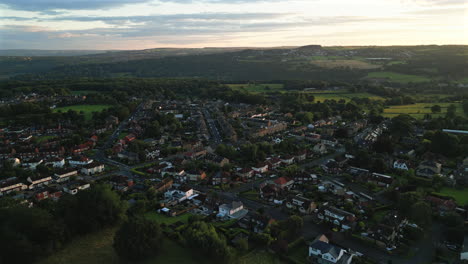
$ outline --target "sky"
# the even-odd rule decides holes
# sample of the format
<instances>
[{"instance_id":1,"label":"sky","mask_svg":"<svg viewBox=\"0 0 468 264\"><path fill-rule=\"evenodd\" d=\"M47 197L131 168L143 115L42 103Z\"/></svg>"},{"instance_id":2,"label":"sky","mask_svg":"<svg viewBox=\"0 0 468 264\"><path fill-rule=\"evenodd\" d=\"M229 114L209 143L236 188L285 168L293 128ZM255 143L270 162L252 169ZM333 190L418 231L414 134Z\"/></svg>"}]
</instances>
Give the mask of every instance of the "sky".
<instances>
[{"instance_id":1,"label":"sky","mask_svg":"<svg viewBox=\"0 0 468 264\"><path fill-rule=\"evenodd\" d=\"M468 0L271 0L267 1L259 0L0 0L0 49L35 49L64 50L68 49L109 50L114 49L131 50L166 47L194 48L207 47L254 47L297 46L315 44L327 46L372 45L468 44Z\"/></svg>"}]
</instances>

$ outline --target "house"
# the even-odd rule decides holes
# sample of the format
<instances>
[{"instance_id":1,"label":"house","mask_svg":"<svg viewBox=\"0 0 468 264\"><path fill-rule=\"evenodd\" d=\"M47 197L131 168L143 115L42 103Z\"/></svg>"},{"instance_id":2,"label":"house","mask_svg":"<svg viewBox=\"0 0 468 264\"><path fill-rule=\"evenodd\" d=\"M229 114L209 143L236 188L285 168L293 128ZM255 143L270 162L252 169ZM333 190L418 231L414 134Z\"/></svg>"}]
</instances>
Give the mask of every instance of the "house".
<instances>
[{"instance_id":1,"label":"house","mask_svg":"<svg viewBox=\"0 0 468 264\"><path fill-rule=\"evenodd\" d=\"M393 178L392 176L376 173L372 173L368 181L374 183L379 186L382 187L388 188L393 182Z\"/></svg>"},{"instance_id":2,"label":"house","mask_svg":"<svg viewBox=\"0 0 468 264\"><path fill-rule=\"evenodd\" d=\"M117 155L118 158L129 161L130 162L138 162L140 161L138 153L126 151L127 150L120 151Z\"/></svg>"},{"instance_id":3,"label":"house","mask_svg":"<svg viewBox=\"0 0 468 264\"><path fill-rule=\"evenodd\" d=\"M293 186L294 182L294 179L286 177L281 177L275 180L274 179L274 184L280 188L281 189L289 189Z\"/></svg>"},{"instance_id":4,"label":"house","mask_svg":"<svg viewBox=\"0 0 468 264\"><path fill-rule=\"evenodd\" d=\"M442 164L432 161L422 161L417 168L416 173L416 175L422 177L431 178L437 175L440 175L442 167Z\"/></svg>"},{"instance_id":5,"label":"house","mask_svg":"<svg viewBox=\"0 0 468 264\"><path fill-rule=\"evenodd\" d=\"M312 174L302 173L300 174L295 176L294 179L295 183L299 184L303 184L307 183L316 184L318 183L318 178L316 174Z\"/></svg>"},{"instance_id":6,"label":"house","mask_svg":"<svg viewBox=\"0 0 468 264\"><path fill-rule=\"evenodd\" d=\"M65 166L65 160L64 158L60 158L56 157L58 158L53 158L49 160L46 161L45 165L49 165L55 168L63 168L61 167Z\"/></svg>"},{"instance_id":7,"label":"house","mask_svg":"<svg viewBox=\"0 0 468 264\"><path fill-rule=\"evenodd\" d=\"M63 191L67 193L72 195L76 195L79 191L85 190L89 188L90 188L90 184L86 182L82 181L74 181L76 182L71 182L63 186Z\"/></svg>"},{"instance_id":8,"label":"house","mask_svg":"<svg viewBox=\"0 0 468 264\"><path fill-rule=\"evenodd\" d=\"M85 156L77 156L68 160L69 164L74 167L84 166L92 163L93 161L93 160Z\"/></svg>"},{"instance_id":9,"label":"house","mask_svg":"<svg viewBox=\"0 0 468 264\"><path fill-rule=\"evenodd\" d=\"M264 183L260 185L259 192L261 197L266 200L272 200L278 197L282 191L276 184L268 183Z\"/></svg>"},{"instance_id":10,"label":"house","mask_svg":"<svg viewBox=\"0 0 468 264\"><path fill-rule=\"evenodd\" d=\"M81 169L81 173L90 176L88 175L92 175L100 173L104 171L105 169L105 168L104 164L96 162L93 162L93 163L86 165Z\"/></svg>"},{"instance_id":11,"label":"house","mask_svg":"<svg viewBox=\"0 0 468 264\"><path fill-rule=\"evenodd\" d=\"M328 238L324 235L320 235L313 241L309 245L309 256L313 263L328 264L352 264L352 259L354 255L349 253L345 250L337 246L330 244Z\"/></svg>"},{"instance_id":12,"label":"house","mask_svg":"<svg viewBox=\"0 0 468 264\"><path fill-rule=\"evenodd\" d=\"M43 163L43 160L38 158L34 158L36 159L33 159L26 161L22 163L22 166L27 168L31 170L35 170L37 166L38 166Z\"/></svg>"},{"instance_id":13,"label":"house","mask_svg":"<svg viewBox=\"0 0 468 264\"><path fill-rule=\"evenodd\" d=\"M212 178L212 185L218 185L227 184L231 182L231 177L230 173L226 172L218 171Z\"/></svg>"},{"instance_id":14,"label":"house","mask_svg":"<svg viewBox=\"0 0 468 264\"><path fill-rule=\"evenodd\" d=\"M281 166L282 161L281 159L277 157L274 157L269 160L268 161L269 165L269 169L276 169Z\"/></svg>"},{"instance_id":15,"label":"house","mask_svg":"<svg viewBox=\"0 0 468 264\"><path fill-rule=\"evenodd\" d=\"M294 163L294 156L287 156L282 158L281 157L281 162L286 165L290 165Z\"/></svg>"},{"instance_id":16,"label":"house","mask_svg":"<svg viewBox=\"0 0 468 264\"><path fill-rule=\"evenodd\" d=\"M325 144L321 143L317 144L313 147L313 152L317 154L322 155L327 153L327 148Z\"/></svg>"},{"instance_id":17,"label":"house","mask_svg":"<svg viewBox=\"0 0 468 264\"><path fill-rule=\"evenodd\" d=\"M395 160L393 164L393 168L396 169L408 171L410 167L407 161L403 160Z\"/></svg>"},{"instance_id":18,"label":"house","mask_svg":"<svg viewBox=\"0 0 468 264\"><path fill-rule=\"evenodd\" d=\"M27 189L29 187L16 177L12 177L2 181L0 181L0 196L7 194L11 192L18 191L22 191Z\"/></svg>"},{"instance_id":19,"label":"house","mask_svg":"<svg viewBox=\"0 0 468 264\"><path fill-rule=\"evenodd\" d=\"M378 246L384 247L390 250L396 247L399 241L400 236L403 231L404 227L408 224L408 220L400 215L395 211L389 211L379 222L379 223L369 229L367 233L369 238L374 240Z\"/></svg>"},{"instance_id":20,"label":"house","mask_svg":"<svg viewBox=\"0 0 468 264\"><path fill-rule=\"evenodd\" d=\"M456 202L451 199L447 198L442 198L434 196L429 195L424 199L428 202L429 202L434 209L434 211L436 211L441 215L443 215L449 212L453 212L457 207L457 206Z\"/></svg>"},{"instance_id":21,"label":"house","mask_svg":"<svg viewBox=\"0 0 468 264\"><path fill-rule=\"evenodd\" d=\"M129 188L135 185L135 183L132 179L127 176L121 175L114 175L116 176L112 176L109 181L113 187L113 189L121 192L125 192L129 190Z\"/></svg>"},{"instance_id":22,"label":"house","mask_svg":"<svg viewBox=\"0 0 468 264\"><path fill-rule=\"evenodd\" d=\"M47 187L37 191L34 195L34 198L38 201L44 200L50 198L54 200L58 200L62 195L62 191L59 190L55 188Z\"/></svg>"},{"instance_id":23,"label":"house","mask_svg":"<svg viewBox=\"0 0 468 264\"><path fill-rule=\"evenodd\" d=\"M69 180L71 178L69 177L75 176L78 174L78 170L77 170L73 168L66 168L68 169L63 169L56 172L53 177L56 182L64 182Z\"/></svg>"},{"instance_id":24,"label":"house","mask_svg":"<svg viewBox=\"0 0 468 264\"><path fill-rule=\"evenodd\" d=\"M244 179L248 179L252 177L254 174L254 170L250 168L243 168L237 172L237 175L242 178Z\"/></svg>"},{"instance_id":25,"label":"house","mask_svg":"<svg viewBox=\"0 0 468 264\"><path fill-rule=\"evenodd\" d=\"M227 164L229 164L229 159L213 154L207 154L205 157L205 161L219 166L222 167Z\"/></svg>"},{"instance_id":26,"label":"house","mask_svg":"<svg viewBox=\"0 0 468 264\"><path fill-rule=\"evenodd\" d=\"M174 182L172 178L166 178L164 179L153 187L156 193L164 192L171 188Z\"/></svg>"},{"instance_id":27,"label":"house","mask_svg":"<svg viewBox=\"0 0 468 264\"><path fill-rule=\"evenodd\" d=\"M30 184L29 185L29 189L33 189L37 187L42 187L40 186L48 185L51 181L52 183L52 177L48 176L35 175L35 176L28 177L27 180Z\"/></svg>"},{"instance_id":28,"label":"house","mask_svg":"<svg viewBox=\"0 0 468 264\"><path fill-rule=\"evenodd\" d=\"M302 151L298 153L294 156L295 161L298 162L304 161L307 157L307 151L305 150L303 151Z\"/></svg>"},{"instance_id":29,"label":"house","mask_svg":"<svg viewBox=\"0 0 468 264\"><path fill-rule=\"evenodd\" d=\"M264 173L268 171L268 164L266 163L260 163L255 166L251 168L253 169L253 170L258 173Z\"/></svg>"},{"instance_id":30,"label":"house","mask_svg":"<svg viewBox=\"0 0 468 264\"><path fill-rule=\"evenodd\" d=\"M189 181L200 181L205 179L207 175L206 174L204 171L198 171L200 172L192 171L187 171L186 170L185 175Z\"/></svg>"},{"instance_id":31,"label":"house","mask_svg":"<svg viewBox=\"0 0 468 264\"><path fill-rule=\"evenodd\" d=\"M322 220L326 222L332 223L332 224L337 226L339 229L344 230L349 230L353 228L357 219L355 215L351 213L337 208L332 206L329 206L327 202L318 210L317 215L317 217Z\"/></svg>"},{"instance_id":32,"label":"house","mask_svg":"<svg viewBox=\"0 0 468 264\"><path fill-rule=\"evenodd\" d=\"M227 217L236 219L240 219L244 217L248 212L248 210L243 208L243 203L240 201L234 201L232 202L227 204L223 204L219 206L219 210L218 217Z\"/></svg>"},{"instance_id":33,"label":"house","mask_svg":"<svg viewBox=\"0 0 468 264\"><path fill-rule=\"evenodd\" d=\"M238 222L238 225L242 228L249 230L256 233L261 233L275 221L274 219L267 215L263 215L255 212L247 215Z\"/></svg>"},{"instance_id":34,"label":"house","mask_svg":"<svg viewBox=\"0 0 468 264\"><path fill-rule=\"evenodd\" d=\"M173 190L170 190L164 193L164 197L169 200L174 201L178 203L188 199L194 195L194 190L191 188L187 186L182 186L181 188Z\"/></svg>"},{"instance_id":35,"label":"house","mask_svg":"<svg viewBox=\"0 0 468 264\"><path fill-rule=\"evenodd\" d=\"M295 195L297 196L292 196L288 197L286 201L285 206L290 209L296 210L303 214L311 214L317 207L317 205L311 200L299 195Z\"/></svg>"}]
</instances>

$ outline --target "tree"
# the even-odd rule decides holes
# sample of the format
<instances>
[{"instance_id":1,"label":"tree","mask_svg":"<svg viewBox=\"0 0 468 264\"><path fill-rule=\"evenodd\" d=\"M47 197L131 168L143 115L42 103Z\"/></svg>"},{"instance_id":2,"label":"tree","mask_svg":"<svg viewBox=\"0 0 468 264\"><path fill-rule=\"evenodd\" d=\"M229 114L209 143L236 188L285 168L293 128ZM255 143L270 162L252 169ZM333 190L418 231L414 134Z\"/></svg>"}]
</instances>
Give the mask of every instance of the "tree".
<instances>
[{"instance_id":1,"label":"tree","mask_svg":"<svg viewBox=\"0 0 468 264\"><path fill-rule=\"evenodd\" d=\"M409 216L410 220L415 222L418 226L426 227L430 225L432 221L432 211L431 207L428 203L423 201L421 201L414 203L411 207L411 212Z\"/></svg>"},{"instance_id":2,"label":"tree","mask_svg":"<svg viewBox=\"0 0 468 264\"><path fill-rule=\"evenodd\" d=\"M441 111L441 106L439 105L433 105L431 108L432 113L440 113Z\"/></svg>"},{"instance_id":3,"label":"tree","mask_svg":"<svg viewBox=\"0 0 468 264\"><path fill-rule=\"evenodd\" d=\"M95 231L107 226L111 226L119 222L124 219L127 206L126 202L121 200L117 193L111 190L110 186L98 184L87 190L79 192L76 196L64 196L59 201L58 208L59 214L64 220L67 227L71 233L77 233L82 234Z\"/></svg>"},{"instance_id":4,"label":"tree","mask_svg":"<svg viewBox=\"0 0 468 264\"><path fill-rule=\"evenodd\" d=\"M162 246L163 238L160 226L155 222L142 217L133 217L123 224L117 232L115 236L113 246L119 256L128 260L141 260L156 255Z\"/></svg>"},{"instance_id":5,"label":"tree","mask_svg":"<svg viewBox=\"0 0 468 264\"><path fill-rule=\"evenodd\" d=\"M411 135L414 129L414 127L412 123L414 119L410 116L405 114L403 115L397 115L399 116L393 118L391 124L389 128L391 134L400 137Z\"/></svg>"},{"instance_id":6,"label":"tree","mask_svg":"<svg viewBox=\"0 0 468 264\"><path fill-rule=\"evenodd\" d=\"M0 212L0 263L32 263L39 258L46 256L52 253L56 250L60 248L66 239L64 226L60 219L55 219L48 211L38 208L16 207L15 208L1 209Z\"/></svg>"},{"instance_id":7,"label":"tree","mask_svg":"<svg viewBox=\"0 0 468 264\"><path fill-rule=\"evenodd\" d=\"M450 104L449 108L448 106L446 117L450 118L454 118L456 115L456 111L457 107L453 104Z\"/></svg>"}]
</instances>

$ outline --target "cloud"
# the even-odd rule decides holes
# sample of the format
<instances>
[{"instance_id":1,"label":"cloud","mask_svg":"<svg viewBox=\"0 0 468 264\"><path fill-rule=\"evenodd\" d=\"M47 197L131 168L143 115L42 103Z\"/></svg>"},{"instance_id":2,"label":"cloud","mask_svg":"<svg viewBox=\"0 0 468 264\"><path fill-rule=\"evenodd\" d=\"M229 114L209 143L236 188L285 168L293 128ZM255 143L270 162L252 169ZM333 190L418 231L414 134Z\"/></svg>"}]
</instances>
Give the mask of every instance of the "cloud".
<instances>
[{"instance_id":1,"label":"cloud","mask_svg":"<svg viewBox=\"0 0 468 264\"><path fill-rule=\"evenodd\" d=\"M6 5L13 9L17 10L38 11L45 12L49 14L53 14L54 12L48 10L60 9L71 10L75 10L79 9L82 10L97 9L113 7L131 4L148 2L151 0L2 0L2 4Z\"/></svg>"}]
</instances>

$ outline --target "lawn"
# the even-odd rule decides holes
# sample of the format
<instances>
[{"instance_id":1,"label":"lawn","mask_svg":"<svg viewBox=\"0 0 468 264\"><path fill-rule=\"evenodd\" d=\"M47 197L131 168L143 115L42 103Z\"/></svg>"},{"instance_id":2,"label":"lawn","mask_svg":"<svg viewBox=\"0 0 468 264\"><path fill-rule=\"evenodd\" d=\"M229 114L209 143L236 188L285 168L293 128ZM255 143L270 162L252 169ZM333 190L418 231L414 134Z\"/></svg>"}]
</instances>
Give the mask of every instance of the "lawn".
<instances>
[{"instance_id":1,"label":"lawn","mask_svg":"<svg viewBox=\"0 0 468 264\"><path fill-rule=\"evenodd\" d=\"M90 120L92 117L92 113L95 112L100 112L111 107L111 105L71 105L73 106L59 107L54 109L54 112L60 112L58 111L65 112L72 110L78 112L83 112L85 116L86 120Z\"/></svg>"},{"instance_id":2,"label":"lawn","mask_svg":"<svg viewBox=\"0 0 468 264\"><path fill-rule=\"evenodd\" d=\"M445 196L449 196L454 198L459 205L462 206L468 205L468 188L461 189L457 189L445 187L439 193Z\"/></svg>"},{"instance_id":3,"label":"lawn","mask_svg":"<svg viewBox=\"0 0 468 264\"><path fill-rule=\"evenodd\" d=\"M56 138L56 136L42 136L35 138L35 142L38 143L42 143L46 141L48 141L52 139Z\"/></svg>"},{"instance_id":4,"label":"lawn","mask_svg":"<svg viewBox=\"0 0 468 264\"><path fill-rule=\"evenodd\" d=\"M387 80L400 83L419 82L429 82L430 80L429 78L422 76L415 75L403 74L392 72L372 72L367 75L367 79L368 78L389 79Z\"/></svg>"},{"instance_id":5,"label":"lawn","mask_svg":"<svg viewBox=\"0 0 468 264\"><path fill-rule=\"evenodd\" d=\"M256 93L278 92L283 90L284 86L283 84L228 84L228 88L229 87L234 90L240 90L244 89L249 92Z\"/></svg>"},{"instance_id":6,"label":"lawn","mask_svg":"<svg viewBox=\"0 0 468 264\"><path fill-rule=\"evenodd\" d=\"M172 217L166 216L162 214L155 212L150 212L146 214L145 213L145 217L151 220L153 220L161 224L163 223L169 225L179 221L186 222L188 221L188 218L192 215L188 213L186 213L176 217Z\"/></svg>"},{"instance_id":7,"label":"lawn","mask_svg":"<svg viewBox=\"0 0 468 264\"><path fill-rule=\"evenodd\" d=\"M431 114L432 117L436 117L444 115L447 111L447 109L451 103L415 103L417 104L405 105L391 106L388 108L384 109L383 116L391 118L401 114L408 114L415 118L420 119L424 118L425 114ZM456 114L463 116L464 114L461 103L452 103L457 106ZM442 109L441 113L432 114L431 107L434 105L439 105Z\"/></svg>"}]
</instances>

